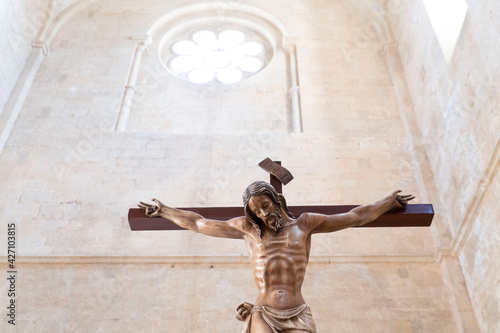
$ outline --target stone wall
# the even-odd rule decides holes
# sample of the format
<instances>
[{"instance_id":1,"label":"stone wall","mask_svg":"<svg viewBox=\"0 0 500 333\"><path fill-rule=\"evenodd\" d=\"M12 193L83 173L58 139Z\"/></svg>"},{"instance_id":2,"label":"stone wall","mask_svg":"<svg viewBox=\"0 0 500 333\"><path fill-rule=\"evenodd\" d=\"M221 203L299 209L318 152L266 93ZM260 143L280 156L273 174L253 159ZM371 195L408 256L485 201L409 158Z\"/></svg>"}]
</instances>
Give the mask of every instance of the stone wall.
<instances>
[{"instance_id":1,"label":"stone wall","mask_svg":"<svg viewBox=\"0 0 500 333\"><path fill-rule=\"evenodd\" d=\"M418 165L413 141L400 112L391 71L382 52L390 31L375 32L371 26L380 19L367 7L344 1L296 1L284 3L255 0L244 3L272 15L285 26L288 36L296 44L304 133L291 133L287 55L280 45L277 51L280 58L266 74L254 77L252 83L227 87L222 92L212 87L197 87L194 93L178 80L161 72L154 88L148 85L146 66L154 61L155 48L145 52L127 129L123 131L113 131L138 39L163 15L199 1L113 1L80 1L82 7L59 28L50 43L50 55L44 56L14 128L0 156L2 220L17 224L18 233L18 331L102 331L237 332L241 324L235 320L233 310L242 301L253 301L256 295L242 242L205 237L185 231L169 232L131 232L126 219L128 209L139 201L157 197L173 207L241 205L241 192L252 180L269 178L256 164L267 156L281 160L296 178L283 189L290 205L334 204L362 204L379 200L398 188L416 195L416 204L433 195L445 202L444 192L435 193L423 179L433 177ZM322 332L445 332L464 331L460 311L470 309L467 301L458 305L450 295L455 280L442 272L440 263L435 261L436 246L430 228L387 228L379 229L355 229L314 237L304 292ZM217 126L188 128L192 117L207 117L205 122L217 121ZM219 8L230 11L243 6L237 0ZM201 113L205 104L211 117ZM169 124L169 113L176 119Z\"/></svg>"},{"instance_id":2,"label":"stone wall","mask_svg":"<svg viewBox=\"0 0 500 333\"><path fill-rule=\"evenodd\" d=\"M448 65L445 60L426 15L422 1L405 2L400 13L391 17L393 30L397 40L408 83L436 182L442 206L453 236L448 253L460 258L468 288L481 329L485 332L498 332L500 301L498 288L500 272L497 265L491 263L497 262L499 231L493 226L498 224L498 209L493 203L499 200L498 183L500 123L499 110L499 81L500 67L496 57L500 49L499 23L494 18L500 9L497 2L468 1L468 12L453 57Z\"/></svg>"},{"instance_id":3,"label":"stone wall","mask_svg":"<svg viewBox=\"0 0 500 333\"><path fill-rule=\"evenodd\" d=\"M240 332L242 323L235 319L235 309L241 303L255 299L256 291L253 285L251 270L246 263L188 263L170 262L152 263L128 262L124 261L86 264L26 264L21 267L18 325L21 332L207 332ZM455 326L442 280L440 268L433 263L310 263L303 289L318 325L319 332L444 332L455 332Z\"/></svg>"},{"instance_id":4,"label":"stone wall","mask_svg":"<svg viewBox=\"0 0 500 333\"><path fill-rule=\"evenodd\" d=\"M10 95L25 64L31 49L31 44L50 15L49 0L23 0L21 1L3 1L0 5L0 21L2 33L0 37L1 60L0 65L0 110L2 110Z\"/></svg>"}]
</instances>

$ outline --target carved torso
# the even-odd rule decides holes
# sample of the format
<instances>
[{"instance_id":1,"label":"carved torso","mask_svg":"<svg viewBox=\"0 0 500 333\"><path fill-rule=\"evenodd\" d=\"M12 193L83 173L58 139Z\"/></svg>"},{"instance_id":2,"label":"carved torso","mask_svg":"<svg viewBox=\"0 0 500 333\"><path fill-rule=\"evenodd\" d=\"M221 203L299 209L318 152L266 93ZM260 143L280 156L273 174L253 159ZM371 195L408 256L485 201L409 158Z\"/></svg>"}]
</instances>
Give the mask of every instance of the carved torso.
<instances>
[{"instance_id":1,"label":"carved torso","mask_svg":"<svg viewBox=\"0 0 500 333\"><path fill-rule=\"evenodd\" d=\"M291 308L305 303L301 293L301 288L304 278L309 257L310 247L310 234L300 228L300 218L297 220L291 220L283 226L283 229L276 233L269 231L263 234L261 239L255 234L245 236L245 240L251 261L255 280L259 293L256 305L267 305L274 308L283 309Z\"/></svg>"}]
</instances>

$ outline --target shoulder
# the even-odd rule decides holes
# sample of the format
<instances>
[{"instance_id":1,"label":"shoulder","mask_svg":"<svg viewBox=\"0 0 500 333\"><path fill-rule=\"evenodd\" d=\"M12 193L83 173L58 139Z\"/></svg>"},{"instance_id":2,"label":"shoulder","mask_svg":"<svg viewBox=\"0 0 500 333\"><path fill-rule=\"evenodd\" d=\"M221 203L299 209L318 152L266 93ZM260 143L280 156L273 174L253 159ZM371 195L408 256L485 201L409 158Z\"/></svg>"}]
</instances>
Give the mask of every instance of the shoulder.
<instances>
[{"instance_id":1,"label":"shoulder","mask_svg":"<svg viewBox=\"0 0 500 333\"><path fill-rule=\"evenodd\" d=\"M239 217L236 217L229 220L227 222L237 228L243 230L246 226L246 224L248 224L245 217L243 216Z\"/></svg>"},{"instance_id":2,"label":"shoulder","mask_svg":"<svg viewBox=\"0 0 500 333\"><path fill-rule=\"evenodd\" d=\"M257 228L244 216L242 217L236 218L238 226L240 226L238 228L245 234L253 239L259 239L260 237L260 233L261 231L262 233L262 226L258 226L261 229L259 233Z\"/></svg>"},{"instance_id":3,"label":"shoulder","mask_svg":"<svg viewBox=\"0 0 500 333\"><path fill-rule=\"evenodd\" d=\"M298 222L301 223L308 224L320 219L325 215L309 212L304 212L306 213L302 213L297 219Z\"/></svg>"},{"instance_id":4,"label":"shoulder","mask_svg":"<svg viewBox=\"0 0 500 333\"><path fill-rule=\"evenodd\" d=\"M298 225L300 226L302 230L307 231L313 230L318 224L319 222L318 215L320 214L305 212L307 213L302 213L296 220Z\"/></svg>"},{"instance_id":5,"label":"shoulder","mask_svg":"<svg viewBox=\"0 0 500 333\"><path fill-rule=\"evenodd\" d=\"M246 218L245 216L240 216L242 217L237 217L230 220L229 222L236 228L248 234L249 233L250 233L255 229L252 225Z\"/></svg>"}]
</instances>

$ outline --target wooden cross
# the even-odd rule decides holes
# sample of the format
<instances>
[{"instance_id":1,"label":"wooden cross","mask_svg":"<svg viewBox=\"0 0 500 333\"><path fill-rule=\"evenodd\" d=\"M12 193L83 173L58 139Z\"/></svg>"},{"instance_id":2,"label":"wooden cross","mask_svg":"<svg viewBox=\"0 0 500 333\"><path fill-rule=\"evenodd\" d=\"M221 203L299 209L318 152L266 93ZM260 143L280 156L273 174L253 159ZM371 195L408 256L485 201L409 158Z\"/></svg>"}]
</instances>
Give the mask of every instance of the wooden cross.
<instances>
[{"instance_id":1,"label":"wooden cross","mask_svg":"<svg viewBox=\"0 0 500 333\"><path fill-rule=\"evenodd\" d=\"M389 211L370 223L366 224L360 227L421 227L430 226L434 215L432 204L412 204L407 206L404 210ZM130 227L132 231L154 230L185 230L174 223L161 217L155 218L151 218L145 215L144 210L139 208L133 208L129 210L128 218ZM270 173L270 182L278 193L282 193L282 185L285 185L294 178L288 170L281 166L281 162L273 162L268 158L259 163L259 166ZM225 220L244 215L243 206L238 207L195 207L179 208L182 209L192 211L197 213L208 219ZM337 214L347 212L358 206L356 205L330 205L328 206L288 206L289 210L297 217L306 212L318 213L328 215Z\"/></svg>"}]
</instances>

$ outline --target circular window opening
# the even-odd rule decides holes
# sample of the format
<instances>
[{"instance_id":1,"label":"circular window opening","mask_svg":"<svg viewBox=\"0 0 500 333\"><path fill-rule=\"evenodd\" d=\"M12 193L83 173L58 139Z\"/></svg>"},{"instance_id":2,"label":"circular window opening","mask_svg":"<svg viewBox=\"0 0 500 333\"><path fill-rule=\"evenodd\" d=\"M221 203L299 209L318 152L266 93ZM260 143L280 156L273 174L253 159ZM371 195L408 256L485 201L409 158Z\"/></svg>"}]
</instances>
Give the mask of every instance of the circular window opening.
<instances>
[{"instance_id":1,"label":"circular window opening","mask_svg":"<svg viewBox=\"0 0 500 333\"><path fill-rule=\"evenodd\" d=\"M233 84L255 75L263 70L269 63L272 57L273 49L268 41L256 31L243 27L212 27L193 30L171 39L165 46L162 59L165 66L171 74L190 82L198 84Z\"/></svg>"}]
</instances>

